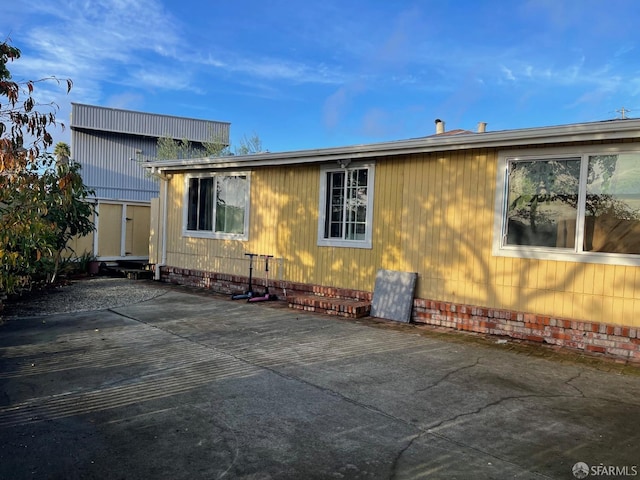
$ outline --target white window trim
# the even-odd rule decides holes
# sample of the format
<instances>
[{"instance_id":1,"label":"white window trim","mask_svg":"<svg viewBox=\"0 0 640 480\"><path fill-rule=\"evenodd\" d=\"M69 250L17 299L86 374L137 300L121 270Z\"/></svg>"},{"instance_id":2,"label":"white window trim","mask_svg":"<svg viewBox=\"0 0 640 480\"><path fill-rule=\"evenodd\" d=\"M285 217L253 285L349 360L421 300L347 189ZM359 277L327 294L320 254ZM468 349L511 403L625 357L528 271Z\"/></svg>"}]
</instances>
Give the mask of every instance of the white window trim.
<instances>
[{"instance_id":1,"label":"white window trim","mask_svg":"<svg viewBox=\"0 0 640 480\"><path fill-rule=\"evenodd\" d=\"M492 249L492 255L502 257L522 258L616 265L640 266L640 255L594 252L584 251L582 239L584 231L584 217L587 177L586 173L588 156L596 155L634 153L640 155L640 143L635 147L622 145L618 146L592 145L573 147L502 151L498 155L498 166L497 170ZM556 159L561 158L582 158L581 175L579 187L579 200L578 204L575 248L554 248L529 246L506 245L504 236L506 219L506 210L507 206L506 197L508 162L515 160L535 160Z\"/></svg>"},{"instance_id":2,"label":"white window trim","mask_svg":"<svg viewBox=\"0 0 640 480\"><path fill-rule=\"evenodd\" d=\"M320 168L320 183L318 224L317 245L319 246L372 249L373 216L375 173L375 162L352 162L344 169L335 164L323 165ZM327 189L326 174L329 172L356 169L368 168L368 172L366 225L365 240L348 240L325 238L324 236L326 213L326 201Z\"/></svg>"},{"instance_id":3,"label":"white window trim","mask_svg":"<svg viewBox=\"0 0 640 480\"><path fill-rule=\"evenodd\" d=\"M182 236L185 237L247 241L249 237L250 196L251 184L251 177L250 172L241 171L243 172L229 172L219 173L215 172L193 173L189 173L184 176L184 187L182 217ZM245 176L247 180L247 189L245 193L245 199L244 234L238 234L226 233L211 231L191 230L187 230L188 220L189 186L189 180L193 178L202 178L225 177L227 176Z\"/></svg>"}]
</instances>

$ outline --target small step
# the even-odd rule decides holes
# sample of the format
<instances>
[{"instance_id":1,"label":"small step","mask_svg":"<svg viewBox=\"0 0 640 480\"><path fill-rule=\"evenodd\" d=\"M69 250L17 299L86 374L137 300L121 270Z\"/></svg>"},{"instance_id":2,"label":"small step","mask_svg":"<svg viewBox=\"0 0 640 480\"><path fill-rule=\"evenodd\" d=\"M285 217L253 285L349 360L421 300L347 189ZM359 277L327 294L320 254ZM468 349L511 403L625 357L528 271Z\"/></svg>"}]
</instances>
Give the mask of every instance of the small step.
<instances>
[{"instance_id":1,"label":"small step","mask_svg":"<svg viewBox=\"0 0 640 480\"><path fill-rule=\"evenodd\" d=\"M122 274L127 278L135 280L142 279L148 279L152 278L153 274L151 270L140 269L128 268L121 268L116 267L113 270Z\"/></svg>"},{"instance_id":2,"label":"small step","mask_svg":"<svg viewBox=\"0 0 640 480\"><path fill-rule=\"evenodd\" d=\"M371 304L367 301L329 297L316 295L294 295L287 298L289 308L340 316L350 318L360 318L370 315Z\"/></svg>"}]
</instances>

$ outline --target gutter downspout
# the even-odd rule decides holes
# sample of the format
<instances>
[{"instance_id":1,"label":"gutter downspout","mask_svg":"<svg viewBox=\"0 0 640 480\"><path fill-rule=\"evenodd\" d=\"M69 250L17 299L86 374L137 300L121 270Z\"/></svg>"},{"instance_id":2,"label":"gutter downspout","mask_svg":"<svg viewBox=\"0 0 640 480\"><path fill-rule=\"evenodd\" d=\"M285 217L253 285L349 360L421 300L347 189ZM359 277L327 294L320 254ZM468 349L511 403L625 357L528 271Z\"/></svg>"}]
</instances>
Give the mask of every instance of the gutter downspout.
<instances>
[{"instance_id":1,"label":"gutter downspout","mask_svg":"<svg viewBox=\"0 0 640 480\"><path fill-rule=\"evenodd\" d=\"M154 274L154 280L160 281L161 277L161 268L166 266L167 248L166 249L167 231L167 209L168 187L169 178L165 175L160 174L160 177L163 182L162 195L162 215L161 228L162 232L161 237L161 255L160 262L156 266Z\"/></svg>"}]
</instances>

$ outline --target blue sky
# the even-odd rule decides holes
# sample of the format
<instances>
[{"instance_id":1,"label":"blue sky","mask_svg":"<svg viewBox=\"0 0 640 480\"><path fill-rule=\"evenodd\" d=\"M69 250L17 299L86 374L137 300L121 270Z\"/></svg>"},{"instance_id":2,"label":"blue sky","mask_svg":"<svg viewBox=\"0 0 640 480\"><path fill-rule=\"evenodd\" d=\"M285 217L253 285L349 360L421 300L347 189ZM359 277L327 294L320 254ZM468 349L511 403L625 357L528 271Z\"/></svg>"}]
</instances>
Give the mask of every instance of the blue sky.
<instances>
[{"instance_id":1,"label":"blue sky","mask_svg":"<svg viewBox=\"0 0 640 480\"><path fill-rule=\"evenodd\" d=\"M0 17L0 34L22 50L23 58L9 66L15 80L54 76L73 79L74 87L68 96L52 84L39 84L36 97L42 101L55 100L60 106L59 119L68 123L71 102L230 122L232 143L237 144L242 135L258 134L269 151L308 149L396 140L434 134L434 118L444 119L447 129L475 129L478 121L488 122L488 131L613 119L622 106L631 110L630 116L640 117L639 1L635 0L476 0L472 1L282 0L31 0L27 2L7 2ZM69 141L69 130L56 134L56 141Z\"/></svg>"}]
</instances>

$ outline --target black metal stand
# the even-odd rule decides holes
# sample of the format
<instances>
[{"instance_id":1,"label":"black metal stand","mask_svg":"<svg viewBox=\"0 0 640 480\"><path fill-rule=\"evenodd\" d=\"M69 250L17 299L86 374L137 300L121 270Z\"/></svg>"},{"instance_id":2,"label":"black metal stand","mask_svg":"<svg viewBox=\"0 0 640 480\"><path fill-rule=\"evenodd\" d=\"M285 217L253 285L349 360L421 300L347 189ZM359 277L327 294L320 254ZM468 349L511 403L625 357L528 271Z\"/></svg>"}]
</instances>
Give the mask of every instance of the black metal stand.
<instances>
[{"instance_id":1,"label":"black metal stand","mask_svg":"<svg viewBox=\"0 0 640 480\"><path fill-rule=\"evenodd\" d=\"M231 296L232 300L247 299L251 299L254 294L252 284L253 259L253 258L259 255L258 254L252 253L245 253L245 256L248 256L250 261L249 266L249 276L248 287L247 291L243 294L237 294Z\"/></svg>"}]
</instances>

